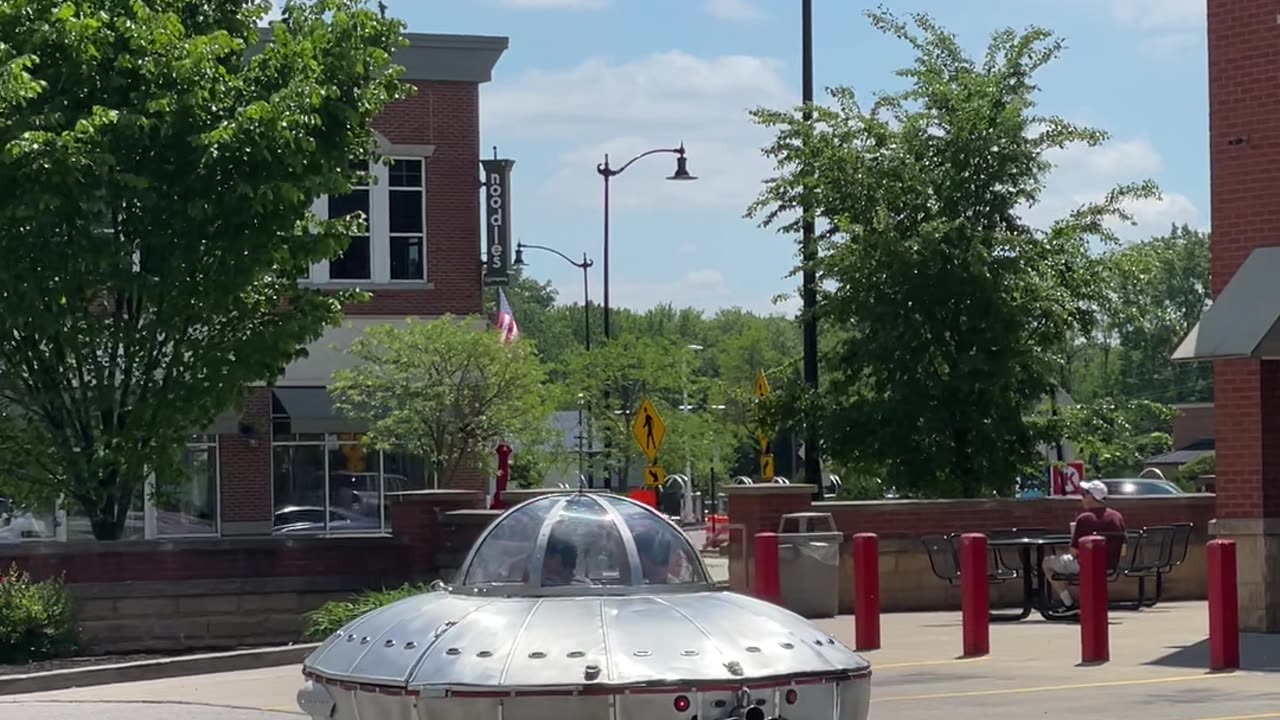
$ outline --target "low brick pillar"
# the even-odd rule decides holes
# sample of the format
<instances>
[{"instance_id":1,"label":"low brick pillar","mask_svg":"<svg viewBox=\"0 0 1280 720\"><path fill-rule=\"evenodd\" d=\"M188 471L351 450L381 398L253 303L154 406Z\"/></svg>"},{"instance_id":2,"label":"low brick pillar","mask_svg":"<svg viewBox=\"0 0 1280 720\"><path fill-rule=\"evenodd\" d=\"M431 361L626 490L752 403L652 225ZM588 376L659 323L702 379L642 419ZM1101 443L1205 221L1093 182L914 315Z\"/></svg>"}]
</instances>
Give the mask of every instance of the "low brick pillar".
<instances>
[{"instance_id":1,"label":"low brick pillar","mask_svg":"<svg viewBox=\"0 0 1280 720\"><path fill-rule=\"evenodd\" d=\"M730 588L736 592L747 592L751 586L752 550L752 540L757 532L776 532L781 518L785 514L811 511L814 485L794 484L790 485L772 484L755 485L731 485L722 487L721 494L725 496L729 527L729 552Z\"/></svg>"},{"instance_id":2,"label":"low brick pillar","mask_svg":"<svg viewBox=\"0 0 1280 720\"><path fill-rule=\"evenodd\" d=\"M393 536L408 546L407 555L409 566L406 570L414 580L426 579L438 570L438 554L442 541L442 516L450 511L484 509L485 494L479 491L463 490L422 490L387 494L391 501L391 523Z\"/></svg>"}]
</instances>

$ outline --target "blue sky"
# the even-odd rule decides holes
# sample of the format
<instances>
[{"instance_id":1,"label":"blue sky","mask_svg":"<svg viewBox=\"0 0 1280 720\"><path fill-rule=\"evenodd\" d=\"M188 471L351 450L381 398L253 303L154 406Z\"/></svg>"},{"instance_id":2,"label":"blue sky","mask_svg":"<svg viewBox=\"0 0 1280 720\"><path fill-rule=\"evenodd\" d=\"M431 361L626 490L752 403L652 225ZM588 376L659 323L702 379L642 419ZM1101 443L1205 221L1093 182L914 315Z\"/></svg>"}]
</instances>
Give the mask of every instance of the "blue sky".
<instances>
[{"instance_id":1,"label":"blue sky","mask_svg":"<svg viewBox=\"0 0 1280 720\"><path fill-rule=\"evenodd\" d=\"M640 151L685 142L696 183L664 183L674 164L666 155L644 159L614 181L611 264L613 304L642 308L664 301L710 309L737 305L758 311L790 312L795 300L774 307L771 296L794 291L796 281L785 278L794 261L795 242L741 216L771 168L758 152L768 139L746 116L751 106L789 106L800 94L800 0L387 0L391 13L404 19L412 31L507 35L511 45L481 93L483 155L497 144L502 155L517 160L513 176L513 229L518 239L594 258L593 300L600 299L601 182L594 169L608 151L617 164ZM1124 232L1131 239L1163 231L1173 221L1208 227L1207 95L1203 0L889 0L894 12L927 11L979 53L993 29L1042 24L1067 39L1067 53L1040 76L1041 110L1103 127L1114 136L1106 147L1065 151L1034 219L1046 219L1125 180L1156 179L1165 199L1135 207L1141 226ZM815 83L821 98L825 86L850 85L861 93L901 86L891 73L911 60L904 45L873 30L861 13L875 4L858 0L815 0ZM553 281L567 302L580 297L579 272L552 255L529 252L532 276Z\"/></svg>"}]
</instances>

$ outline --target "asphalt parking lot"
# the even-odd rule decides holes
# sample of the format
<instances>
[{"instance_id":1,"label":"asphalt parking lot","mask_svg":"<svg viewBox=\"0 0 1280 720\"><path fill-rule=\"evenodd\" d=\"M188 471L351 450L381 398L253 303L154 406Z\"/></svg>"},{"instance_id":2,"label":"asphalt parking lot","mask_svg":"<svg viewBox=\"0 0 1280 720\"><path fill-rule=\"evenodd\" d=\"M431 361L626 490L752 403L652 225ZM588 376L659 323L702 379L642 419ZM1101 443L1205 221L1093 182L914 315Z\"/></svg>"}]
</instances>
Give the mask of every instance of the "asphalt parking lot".
<instances>
[{"instance_id":1,"label":"asphalt parking lot","mask_svg":"<svg viewBox=\"0 0 1280 720\"><path fill-rule=\"evenodd\" d=\"M1209 674L1205 644L1206 611L1203 603L1165 605L1138 613L1112 613L1110 663L1079 667L1079 626L1039 621L992 625L992 653L984 658L959 659L960 629L958 613L895 614L883 616L883 649L866 654L874 664L872 717L902 720L1077 720L1081 717L1140 718L1157 716L1163 720L1280 720L1280 636L1243 636L1241 671ZM298 668L293 666L0 698L0 716L8 720L61 720L65 718L104 720L168 720L175 717L194 720L268 720L301 716L292 702L301 681ZM847 643L853 639L851 618L818 621L830 632Z\"/></svg>"}]
</instances>

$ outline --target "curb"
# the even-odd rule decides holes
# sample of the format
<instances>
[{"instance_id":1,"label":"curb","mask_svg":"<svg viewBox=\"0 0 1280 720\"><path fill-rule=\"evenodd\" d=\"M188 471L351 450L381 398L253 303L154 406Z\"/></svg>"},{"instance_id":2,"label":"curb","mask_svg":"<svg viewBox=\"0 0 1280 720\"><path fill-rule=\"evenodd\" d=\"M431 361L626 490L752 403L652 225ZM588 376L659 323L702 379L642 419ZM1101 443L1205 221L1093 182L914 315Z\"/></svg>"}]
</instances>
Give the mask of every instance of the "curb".
<instances>
[{"instance_id":1,"label":"curb","mask_svg":"<svg viewBox=\"0 0 1280 720\"><path fill-rule=\"evenodd\" d=\"M205 654L92 667L56 670L29 674L0 676L0 696L34 693L128 682L133 682L300 664L319 644L299 644L289 646Z\"/></svg>"}]
</instances>

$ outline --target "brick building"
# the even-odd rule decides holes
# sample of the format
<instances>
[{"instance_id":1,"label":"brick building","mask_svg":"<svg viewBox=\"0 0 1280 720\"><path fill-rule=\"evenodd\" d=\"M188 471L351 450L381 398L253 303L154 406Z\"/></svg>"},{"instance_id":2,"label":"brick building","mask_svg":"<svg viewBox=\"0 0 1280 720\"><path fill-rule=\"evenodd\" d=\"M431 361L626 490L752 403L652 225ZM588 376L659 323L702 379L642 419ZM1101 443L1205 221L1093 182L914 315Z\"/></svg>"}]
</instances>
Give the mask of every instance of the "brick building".
<instances>
[{"instance_id":1,"label":"brick building","mask_svg":"<svg viewBox=\"0 0 1280 720\"><path fill-rule=\"evenodd\" d=\"M1215 301L1173 356L1177 360L1215 360L1214 422L1216 462L1216 514L1214 533L1237 541L1242 630L1280 632L1280 322L1280 231L1280 92L1275 79L1280 71L1278 6L1271 0L1207 0L1209 78L1212 288Z\"/></svg>"},{"instance_id":2,"label":"brick building","mask_svg":"<svg viewBox=\"0 0 1280 720\"><path fill-rule=\"evenodd\" d=\"M253 387L242 408L225 414L188 444L187 459L193 473L157 499L150 491L137 499L126 539L331 533L349 531L368 533L390 529L384 493L430 487L425 465L419 458L365 451L359 444L361 427L336 414L326 388L334 371L352 364L346 349L369 326L444 315L482 312L479 93L508 44L506 37L407 34L408 46L397 53L394 62L406 68L403 79L417 88L415 95L388 107L373 125L381 151L392 163L371 165L376 182L344 196L317 198L313 210L331 218L362 210L368 218L367 234L355 237L342 257L315 264L303 282L321 288L358 287L372 292L370 301L347 307L342 326L331 328L271 386ZM53 523L48 515L35 535L75 541L93 537L87 521L73 513ZM454 484L482 489L486 479L473 475Z\"/></svg>"}]
</instances>

